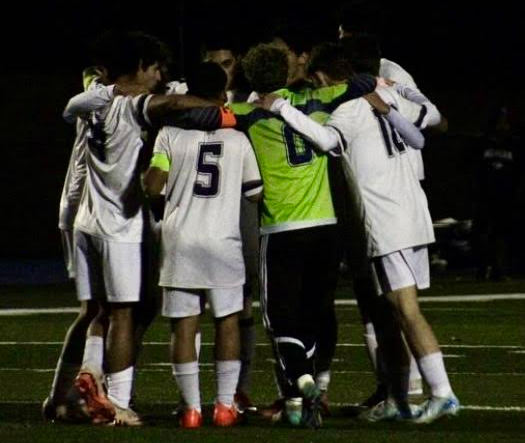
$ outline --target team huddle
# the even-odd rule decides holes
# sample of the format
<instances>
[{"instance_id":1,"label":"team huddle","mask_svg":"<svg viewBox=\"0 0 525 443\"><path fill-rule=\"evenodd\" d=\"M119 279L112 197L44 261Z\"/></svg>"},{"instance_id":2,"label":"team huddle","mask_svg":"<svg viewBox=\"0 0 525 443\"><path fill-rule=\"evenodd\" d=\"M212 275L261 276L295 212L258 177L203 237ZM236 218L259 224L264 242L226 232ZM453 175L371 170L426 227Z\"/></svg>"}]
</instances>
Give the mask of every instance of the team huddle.
<instances>
[{"instance_id":1,"label":"team huddle","mask_svg":"<svg viewBox=\"0 0 525 443\"><path fill-rule=\"evenodd\" d=\"M232 426L257 408L249 398L255 341L252 301L260 301L262 320L272 346L278 399L271 407L257 411L269 419L317 429L328 410L328 392L337 336L334 296L342 260L349 264L364 330L364 338L377 381L377 390L360 405L360 417L366 421L401 420L424 424L459 412L460 404L451 387L436 337L418 306L417 291L430 286L428 245L434 241L432 222L421 181L424 177L421 149L424 143L423 129L446 130L446 120L400 66L382 57L375 36L354 31L342 24L338 43L321 43L307 47L285 31L252 46L242 57L222 41L203 49L202 60L182 82L167 80L168 49L155 37L139 32L106 32L96 41L95 66L84 71L84 92L69 100L63 115L77 130L61 201L59 222L69 276L74 279L81 311L67 333L50 392L42 407L46 419L136 427L146 423L134 410L134 372L144 334L159 310L171 325L170 352L172 371L181 395L177 416L182 428L198 428L203 424L199 380L200 318L207 301L214 319L216 394L212 420L216 426ZM423 394L423 381L430 396L419 405L409 403L410 394ZM241 72L249 88L241 89L236 82Z\"/></svg>"}]
</instances>

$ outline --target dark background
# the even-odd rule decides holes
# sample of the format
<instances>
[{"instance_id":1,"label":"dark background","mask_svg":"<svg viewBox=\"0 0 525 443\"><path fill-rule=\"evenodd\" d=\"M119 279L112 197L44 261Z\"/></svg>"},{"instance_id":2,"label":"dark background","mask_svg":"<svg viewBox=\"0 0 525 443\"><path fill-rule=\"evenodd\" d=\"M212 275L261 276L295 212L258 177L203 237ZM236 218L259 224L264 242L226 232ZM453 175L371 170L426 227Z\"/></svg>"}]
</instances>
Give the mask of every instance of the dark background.
<instances>
[{"instance_id":1,"label":"dark background","mask_svg":"<svg viewBox=\"0 0 525 443\"><path fill-rule=\"evenodd\" d=\"M11 260L61 257L57 220L59 200L73 138L73 129L62 121L61 112L69 97L81 90L81 70L90 63L89 47L95 36L104 30L114 28L142 30L157 35L175 50L178 73L197 60L200 42L217 27L232 32L245 47L276 19L286 23L305 23L316 17L318 35L327 40L336 40L339 7L350 2L332 1L306 7L303 2L265 1L224 2L184 1L131 3L122 1L70 1L10 4L10 12L3 15L2 48L0 129L2 136L0 260ZM384 56L397 62L411 73L420 87L440 108L449 119L450 133L441 137L429 136L424 153L428 179L425 184L433 218L453 217L461 219L471 218L472 160L491 109L506 100L511 108L518 127L522 125L523 78L525 74L522 61L525 51L521 14L514 2L499 1L480 6L477 2L452 1L412 2L377 2L376 18L370 26L381 35Z\"/></svg>"}]
</instances>

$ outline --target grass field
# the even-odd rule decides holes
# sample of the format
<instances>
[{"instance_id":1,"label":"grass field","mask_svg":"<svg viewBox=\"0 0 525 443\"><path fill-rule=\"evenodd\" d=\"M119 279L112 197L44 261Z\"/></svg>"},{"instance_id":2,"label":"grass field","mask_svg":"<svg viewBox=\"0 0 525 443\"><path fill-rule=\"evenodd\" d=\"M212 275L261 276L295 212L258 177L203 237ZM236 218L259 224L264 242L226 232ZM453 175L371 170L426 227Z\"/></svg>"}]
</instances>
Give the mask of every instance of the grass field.
<instances>
[{"instance_id":1,"label":"grass field","mask_svg":"<svg viewBox=\"0 0 525 443\"><path fill-rule=\"evenodd\" d=\"M525 299L485 301L425 302L422 306L441 343L452 384L463 405L460 416L423 426L400 423L386 424L368 424L348 415L348 407L364 399L374 389L374 382L361 340L361 329L356 306L345 304L338 306L340 339L334 364L330 398L333 413L321 430L291 429L284 425L273 425L256 416L251 416L246 424L230 429L216 429L211 424L209 406L205 411L205 426L195 431L181 431L170 414L178 399L175 383L171 380L168 362L168 328L165 321L159 317L147 334L137 377L137 408L148 420L148 426L138 429L109 428L45 423L40 416L41 402L47 395L65 331L74 317L72 313L17 313L6 309L68 307L76 306L71 285L48 286L13 286L0 289L0 443L17 442L114 442L261 442L364 442L368 443L420 441L426 443L449 442L522 442L525 438ZM479 283L460 275L443 275L434 279L433 288L421 295L441 296L464 294L525 294L525 280L510 280L500 283ZM252 398L259 405L269 404L276 396L271 369L271 351L259 322L253 379ZM208 404L213 400L214 386L211 343L213 335L211 321L207 317L203 329L201 380L203 401ZM343 279L338 292L338 298L349 298L348 282Z\"/></svg>"}]
</instances>

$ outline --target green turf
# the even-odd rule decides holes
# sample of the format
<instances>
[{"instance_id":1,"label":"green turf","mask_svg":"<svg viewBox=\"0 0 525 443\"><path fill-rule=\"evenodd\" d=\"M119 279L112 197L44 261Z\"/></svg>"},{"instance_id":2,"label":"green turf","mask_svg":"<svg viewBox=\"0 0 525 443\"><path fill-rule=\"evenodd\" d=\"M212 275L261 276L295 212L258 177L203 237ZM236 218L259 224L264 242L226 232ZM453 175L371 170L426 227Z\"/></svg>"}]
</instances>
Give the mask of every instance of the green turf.
<instances>
[{"instance_id":1,"label":"green turf","mask_svg":"<svg viewBox=\"0 0 525 443\"><path fill-rule=\"evenodd\" d=\"M334 374L330 392L333 414L321 430L290 429L283 425L272 425L258 417L250 417L247 423L234 429L217 429L210 425L210 409L206 408L205 427L195 431L181 431L170 414L179 398L168 365L168 328L164 319L157 319L145 337L146 341L137 374L137 404L148 420L149 425L141 429L113 429L89 426L50 424L40 419L40 403L47 394L53 376L52 372L60 351L60 344L74 314L62 314L0 317L0 342L45 342L41 344L0 344L0 442L88 442L92 443L151 442L270 442L345 442L388 443L419 441L426 443L457 442L522 442L525 429L525 300L473 303L426 303L422 306L442 345L452 384L463 405L482 407L518 407L522 411L462 410L459 417L424 426L401 424L368 424L348 415L348 404L359 402L373 390L374 382L361 340L361 330L357 309L351 305L338 307L340 342L333 367ZM30 307L75 306L72 285L54 285L43 287L17 286L0 290L0 307ZM434 280L434 287L424 295L500 293L525 292L525 283L522 279L493 284L481 284L468 277L440 276ZM259 321L257 328L259 344L254 367L252 397L257 404L269 404L275 397L271 367L271 351ZM203 327L203 340L201 378L203 401L208 404L213 401L214 383L211 342L214 336L210 318L206 317ZM350 293L348 281L342 280L338 296L346 296Z\"/></svg>"}]
</instances>

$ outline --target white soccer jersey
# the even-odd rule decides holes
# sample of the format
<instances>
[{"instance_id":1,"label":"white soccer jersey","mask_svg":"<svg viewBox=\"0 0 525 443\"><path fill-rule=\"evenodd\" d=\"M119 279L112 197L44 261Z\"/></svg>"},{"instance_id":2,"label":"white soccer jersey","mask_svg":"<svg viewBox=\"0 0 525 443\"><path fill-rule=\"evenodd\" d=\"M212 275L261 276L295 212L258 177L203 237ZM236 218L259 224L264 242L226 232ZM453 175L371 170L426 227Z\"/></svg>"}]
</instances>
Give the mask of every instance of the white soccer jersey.
<instances>
[{"instance_id":1,"label":"white soccer jersey","mask_svg":"<svg viewBox=\"0 0 525 443\"><path fill-rule=\"evenodd\" d=\"M150 96L142 95L137 97L117 96L102 110L92 114L88 122L89 128L87 137L86 156L87 172L86 185L75 222L75 228L94 236L116 242L139 243L144 240L145 217L143 205L144 197L140 181L140 170L138 159L142 147L141 132L146 121L145 109Z\"/></svg>"},{"instance_id":2,"label":"white soccer jersey","mask_svg":"<svg viewBox=\"0 0 525 443\"><path fill-rule=\"evenodd\" d=\"M383 77L408 86L412 89L418 91L419 90L412 76L403 68L398 64L390 60L381 57L380 61L379 76ZM425 177L423 160L421 151L417 150L409 150L408 155L417 173L419 180L423 180Z\"/></svg>"},{"instance_id":3,"label":"white soccer jersey","mask_svg":"<svg viewBox=\"0 0 525 443\"><path fill-rule=\"evenodd\" d=\"M426 197L407 155L408 148L397 133L384 118L375 114L365 99L357 99L345 103L336 109L326 124L337 128L343 135L347 145L343 156L345 165L349 170L349 178L355 180L361 193L368 239L368 256L379 256L410 247L427 244L434 241L434 234ZM412 122L419 117L421 107L401 98L392 88L382 88L377 91L384 101L397 108L402 115Z\"/></svg>"},{"instance_id":4,"label":"white soccer jersey","mask_svg":"<svg viewBox=\"0 0 525 443\"><path fill-rule=\"evenodd\" d=\"M245 275L239 221L242 192L246 195L253 195L262 191L262 183L255 155L248 139L240 132L230 129L224 129L211 132L164 127L159 133L155 144L154 153L164 154L169 159L170 167L166 190L166 206L163 220L162 243L162 261L159 285L166 287L193 288L223 288L239 286L245 282Z\"/></svg>"},{"instance_id":5,"label":"white soccer jersey","mask_svg":"<svg viewBox=\"0 0 525 443\"><path fill-rule=\"evenodd\" d=\"M86 167L85 150L87 141L88 123L78 118L76 125L76 134L70 158L59 205L59 228L63 230L72 230L84 187L86 176Z\"/></svg>"}]
</instances>

